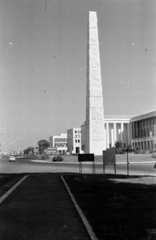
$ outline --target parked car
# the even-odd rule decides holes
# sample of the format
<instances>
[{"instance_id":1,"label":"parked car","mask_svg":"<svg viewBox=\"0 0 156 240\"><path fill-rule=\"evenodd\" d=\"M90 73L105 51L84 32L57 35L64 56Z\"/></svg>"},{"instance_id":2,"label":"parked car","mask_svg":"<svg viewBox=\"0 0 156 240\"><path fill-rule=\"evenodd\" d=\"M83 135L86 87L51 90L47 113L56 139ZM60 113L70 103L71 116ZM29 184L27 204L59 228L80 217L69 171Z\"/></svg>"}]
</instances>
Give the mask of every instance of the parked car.
<instances>
[{"instance_id":1,"label":"parked car","mask_svg":"<svg viewBox=\"0 0 156 240\"><path fill-rule=\"evenodd\" d=\"M42 155L41 160L44 160L49 159L49 156L45 153L43 154Z\"/></svg>"},{"instance_id":2,"label":"parked car","mask_svg":"<svg viewBox=\"0 0 156 240\"><path fill-rule=\"evenodd\" d=\"M15 156L10 156L9 158L9 162L15 162L16 160Z\"/></svg>"},{"instance_id":3,"label":"parked car","mask_svg":"<svg viewBox=\"0 0 156 240\"><path fill-rule=\"evenodd\" d=\"M59 162L64 160L63 157L59 156L55 156L53 159L54 162Z\"/></svg>"}]
</instances>

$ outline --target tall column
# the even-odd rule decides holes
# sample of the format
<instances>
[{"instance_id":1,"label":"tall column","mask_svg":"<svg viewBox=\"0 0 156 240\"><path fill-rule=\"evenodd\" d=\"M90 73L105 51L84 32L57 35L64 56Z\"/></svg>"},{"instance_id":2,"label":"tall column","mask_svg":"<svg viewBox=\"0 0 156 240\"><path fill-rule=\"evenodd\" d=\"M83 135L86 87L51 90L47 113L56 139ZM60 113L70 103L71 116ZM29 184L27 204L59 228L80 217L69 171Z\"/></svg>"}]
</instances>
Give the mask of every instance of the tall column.
<instances>
[{"instance_id":1,"label":"tall column","mask_svg":"<svg viewBox=\"0 0 156 240\"><path fill-rule=\"evenodd\" d=\"M131 123L132 131L132 139L134 139L134 122Z\"/></svg>"},{"instance_id":2,"label":"tall column","mask_svg":"<svg viewBox=\"0 0 156 240\"><path fill-rule=\"evenodd\" d=\"M128 146L129 142L129 134L128 127L128 123L126 123L125 126L125 131L126 135L125 133L126 137L126 148Z\"/></svg>"},{"instance_id":3,"label":"tall column","mask_svg":"<svg viewBox=\"0 0 156 240\"><path fill-rule=\"evenodd\" d=\"M107 140L106 147L109 148L109 123L106 123L106 132Z\"/></svg>"},{"instance_id":4,"label":"tall column","mask_svg":"<svg viewBox=\"0 0 156 240\"><path fill-rule=\"evenodd\" d=\"M116 123L113 123L114 127L114 145L117 140L116 131Z\"/></svg>"},{"instance_id":5,"label":"tall column","mask_svg":"<svg viewBox=\"0 0 156 240\"><path fill-rule=\"evenodd\" d=\"M114 145L114 131L112 127L112 123L111 125L110 132L111 140L110 144L111 142L111 149Z\"/></svg>"},{"instance_id":6,"label":"tall column","mask_svg":"<svg viewBox=\"0 0 156 240\"><path fill-rule=\"evenodd\" d=\"M147 137L147 119L145 119L145 137Z\"/></svg>"},{"instance_id":7,"label":"tall column","mask_svg":"<svg viewBox=\"0 0 156 240\"><path fill-rule=\"evenodd\" d=\"M123 121L121 124L121 140L123 143L123 132L124 128L123 125Z\"/></svg>"},{"instance_id":8,"label":"tall column","mask_svg":"<svg viewBox=\"0 0 156 240\"><path fill-rule=\"evenodd\" d=\"M87 70L86 93L86 141L85 145L86 149L86 153L93 153L96 155L102 155L102 151L106 149L106 143L104 133L104 115L103 100L103 96L101 76L100 56L99 51L98 31L97 22L97 16L96 12L89 12L88 36L87 61Z\"/></svg>"}]
</instances>

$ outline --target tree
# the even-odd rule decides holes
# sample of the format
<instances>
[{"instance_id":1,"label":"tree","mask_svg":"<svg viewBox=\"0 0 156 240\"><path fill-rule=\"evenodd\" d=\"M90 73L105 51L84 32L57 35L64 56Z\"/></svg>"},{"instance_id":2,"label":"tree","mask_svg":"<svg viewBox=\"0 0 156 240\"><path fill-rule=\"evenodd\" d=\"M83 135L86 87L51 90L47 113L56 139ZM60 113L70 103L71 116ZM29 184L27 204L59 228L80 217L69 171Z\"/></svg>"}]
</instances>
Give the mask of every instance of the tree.
<instances>
[{"instance_id":1,"label":"tree","mask_svg":"<svg viewBox=\"0 0 156 240\"><path fill-rule=\"evenodd\" d=\"M123 145L122 141L119 141L119 140L115 142L115 146L117 153L121 153L122 151Z\"/></svg>"},{"instance_id":2,"label":"tree","mask_svg":"<svg viewBox=\"0 0 156 240\"><path fill-rule=\"evenodd\" d=\"M44 140L40 140L38 143L39 147L39 151L41 155L45 150L46 149L50 146L50 143L48 141Z\"/></svg>"},{"instance_id":3,"label":"tree","mask_svg":"<svg viewBox=\"0 0 156 240\"><path fill-rule=\"evenodd\" d=\"M27 155L31 152L33 155L34 153L34 148L32 147L30 147L24 150L24 154L28 154Z\"/></svg>"}]
</instances>

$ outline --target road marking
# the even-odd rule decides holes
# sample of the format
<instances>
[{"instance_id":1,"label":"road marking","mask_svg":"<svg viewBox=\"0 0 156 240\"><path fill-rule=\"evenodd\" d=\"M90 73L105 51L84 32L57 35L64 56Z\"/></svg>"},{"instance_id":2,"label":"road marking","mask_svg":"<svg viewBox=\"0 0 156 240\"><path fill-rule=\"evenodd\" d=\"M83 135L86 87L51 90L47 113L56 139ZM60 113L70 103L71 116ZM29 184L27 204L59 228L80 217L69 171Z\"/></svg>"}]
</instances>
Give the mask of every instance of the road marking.
<instances>
[{"instance_id":1,"label":"road marking","mask_svg":"<svg viewBox=\"0 0 156 240\"><path fill-rule=\"evenodd\" d=\"M19 181L10 189L1 197L0 198L0 204L14 191L17 187L19 185L29 176L27 175L25 176Z\"/></svg>"},{"instance_id":2,"label":"road marking","mask_svg":"<svg viewBox=\"0 0 156 240\"><path fill-rule=\"evenodd\" d=\"M92 240L98 240L98 239L93 231L93 230L88 221L84 215L81 209L77 203L67 184L64 179L62 175L61 178L68 192L68 194L69 194L74 205L83 222L83 224L84 224L91 239Z\"/></svg>"}]
</instances>

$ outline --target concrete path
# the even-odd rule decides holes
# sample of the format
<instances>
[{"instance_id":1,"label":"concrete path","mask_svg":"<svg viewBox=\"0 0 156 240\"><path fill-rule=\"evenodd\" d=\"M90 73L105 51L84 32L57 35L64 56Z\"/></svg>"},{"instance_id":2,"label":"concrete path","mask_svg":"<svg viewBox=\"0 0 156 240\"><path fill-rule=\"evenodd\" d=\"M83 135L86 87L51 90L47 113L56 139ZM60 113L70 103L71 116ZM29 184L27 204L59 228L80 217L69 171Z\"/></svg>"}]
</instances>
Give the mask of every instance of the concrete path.
<instances>
[{"instance_id":1,"label":"concrete path","mask_svg":"<svg viewBox=\"0 0 156 240\"><path fill-rule=\"evenodd\" d=\"M12 239L21 240L25 239L34 240L40 239L53 240L89 240L90 238L75 208L60 177L60 174L56 174L34 174L27 177L3 202L0 206L0 239L3 240Z\"/></svg>"}]
</instances>

